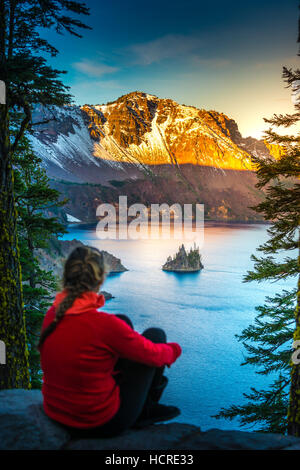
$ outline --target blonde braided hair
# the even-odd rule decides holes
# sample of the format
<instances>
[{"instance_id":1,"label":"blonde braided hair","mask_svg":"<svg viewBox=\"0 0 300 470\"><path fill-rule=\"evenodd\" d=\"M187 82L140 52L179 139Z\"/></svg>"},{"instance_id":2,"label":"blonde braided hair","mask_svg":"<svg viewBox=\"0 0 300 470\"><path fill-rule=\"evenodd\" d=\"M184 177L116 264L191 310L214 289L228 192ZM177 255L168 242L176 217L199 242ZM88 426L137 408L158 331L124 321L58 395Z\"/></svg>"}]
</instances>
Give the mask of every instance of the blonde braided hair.
<instances>
[{"instance_id":1,"label":"blonde braided hair","mask_svg":"<svg viewBox=\"0 0 300 470\"><path fill-rule=\"evenodd\" d=\"M73 304L75 300L85 292L94 290L103 283L105 276L105 268L103 255L97 248L85 246L79 246L73 250L65 262L62 282L63 288L67 290L67 295L60 303L56 311L55 320L42 331L40 337L38 345L39 350L45 340L56 328L58 324L62 319L65 313Z\"/></svg>"}]
</instances>

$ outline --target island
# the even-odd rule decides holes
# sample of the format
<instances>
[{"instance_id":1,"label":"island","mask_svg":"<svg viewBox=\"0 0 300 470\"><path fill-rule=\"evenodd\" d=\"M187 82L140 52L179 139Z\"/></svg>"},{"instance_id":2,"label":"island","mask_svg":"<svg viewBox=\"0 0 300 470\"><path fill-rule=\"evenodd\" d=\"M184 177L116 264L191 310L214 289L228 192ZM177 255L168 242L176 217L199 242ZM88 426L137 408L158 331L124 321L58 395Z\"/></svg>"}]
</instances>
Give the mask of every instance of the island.
<instances>
[{"instance_id":1,"label":"island","mask_svg":"<svg viewBox=\"0 0 300 470\"><path fill-rule=\"evenodd\" d=\"M163 266L162 265L162 270L166 271L179 272L193 272L200 271L204 267L201 261L201 256L199 252L199 248L194 245L188 252L185 248L184 243L179 247L179 251L173 257L169 256L167 260Z\"/></svg>"},{"instance_id":2,"label":"island","mask_svg":"<svg viewBox=\"0 0 300 470\"><path fill-rule=\"evenodd\" d=\"M114 298L115 298L112 294L106 291L100 291L100 295L101 294L104 296L105 300L105 301L110 300Z\"/></svg>"}]
</instances>

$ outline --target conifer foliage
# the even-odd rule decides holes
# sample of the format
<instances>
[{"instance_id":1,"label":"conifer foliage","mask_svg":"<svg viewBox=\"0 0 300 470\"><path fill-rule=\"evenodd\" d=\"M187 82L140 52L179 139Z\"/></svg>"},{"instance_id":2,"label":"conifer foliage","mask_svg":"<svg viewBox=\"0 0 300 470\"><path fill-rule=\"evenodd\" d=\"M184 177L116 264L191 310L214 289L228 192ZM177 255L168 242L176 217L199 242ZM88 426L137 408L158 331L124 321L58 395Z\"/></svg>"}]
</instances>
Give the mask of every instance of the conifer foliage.
<instances>
[{"instance_id":1,"label":"conifer foliage","mask_svg":"<svg viewBox=\"0 0 300 470\"><path fill-rule=\"evenodd\" d=\"M0 239L0 340L6 344L6 365L0 365L0 388L30 388L28 365L28 351L26 345L26 337L20 264L17 231L17 216L14 197L13 158L24 132L32 127L32 109L35 103L47 106L69 104L72 98L60 79L61 72L48 65L44 56L46 52L53 56L59 53L57 49L41 36L43 30L51 28L58 33L66 32L79 37L78 31L83 28L88 28L75 16L90 13L84 4L76 1L54 0L0 0L0 79L6 84L6 104L0 104L0 224L1 228ZM12 124L12 117L16 110L22 115L20 122L15 129Z\"/></svg>"},{"instance_id":2,"label":"conifer foliage","mask_svg":"<svg viewBox=\"0 0 300 470\"><path fill-rule=\"evenodd\" d=\"M254 269L245 276L244 282L256 281L260 282L267 281L274 282L289 278L294 286L292 289L286 289L272 297L267 297L264 305L256 307L257 315L253 324L246 328L237 337L243 344L247 352L247 357L242 365L250 364L256 367L259 374L272 376L272 384L262 391L251 387L251 392L243 394L247 400L246 404L240 406L234 405L227 409L223 409L214 417L232 419L238 417L242 425L255 425L263 432L290 433L300 435L300 413L300 370L298 365L293 365L291 394L289 406L290 372L293 332L295 340L300 338L299 281L299 229L300 207L300 136L275 132L274 127L288 128L298 123L300 119L300 70L293 71L283 67L283 78L287 86L293 89L295 108L294 114L276 115L264 121L272 125L266 133L266 139L269 143L281 145L280 157L275 158L260 158L256 155L252 156L258 179L257 188L265 190L266 195L265 200L252 209L262 214L272 224L267 228L269 239L257 249L263 256L253 255ZM288 407L290 416L287 421Z\"/></svg>"},{"instance_id":3,"label":"conifer foliage","mask_svg":"<svg viewBox=\"0 0 300 470\"><path fill-rule=\"evenodd\" d=\"M40 388L41 382L40 357L36 347L44 314L53 299L54 292L58 289L57 279L52 273L41 268L41 258L50 252L49 241L54 237L60 236L66 231L55 215L60 207L66 203L65 199L59 201L60 193L50 187L50 181L41 165L41 161L33 152L28 139L25 135L21 140L14 158L15 196L18 217L17 222L18 239L19 243L25 318L27 341L29 357L30 388Z\"/></svg>"}]
</instances>

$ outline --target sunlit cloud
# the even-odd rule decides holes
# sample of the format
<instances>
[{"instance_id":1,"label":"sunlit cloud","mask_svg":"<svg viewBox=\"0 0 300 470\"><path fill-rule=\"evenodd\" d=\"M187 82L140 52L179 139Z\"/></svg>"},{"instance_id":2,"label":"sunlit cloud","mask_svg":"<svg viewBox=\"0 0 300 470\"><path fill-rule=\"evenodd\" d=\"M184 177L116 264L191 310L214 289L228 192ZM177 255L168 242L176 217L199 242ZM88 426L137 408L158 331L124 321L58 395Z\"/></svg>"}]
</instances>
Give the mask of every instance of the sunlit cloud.
<instances>
[{"instance_id":1,"label":"sunlit cloud","mask_svg":"<svg viewBox=\"0 0 300 470\"><path fill-rule=\"evenodd\" d=\"M200 38L195 36L187 36L179 34L169 34L162 37L147 42L134 44L129 46L123 50L125 54L129 56L132 64L148 65L159 62L166 59L181 57L191 53L197 50L201 47L202 42Z\"/></svg>"},{"instance_id":2,"label":"sunlit cloud","mask_svg":"<svg viewBox=\"0 0 300 470\"><path fill-rule=\"evenodd\" d=\"M81 72L90 77L100 77L106 74L117 72L119 68L111 66L104 64L97 63L87 59L83 59L79 62L76 62L72 64L75 69Z\"/></svg>"}]
</instances>

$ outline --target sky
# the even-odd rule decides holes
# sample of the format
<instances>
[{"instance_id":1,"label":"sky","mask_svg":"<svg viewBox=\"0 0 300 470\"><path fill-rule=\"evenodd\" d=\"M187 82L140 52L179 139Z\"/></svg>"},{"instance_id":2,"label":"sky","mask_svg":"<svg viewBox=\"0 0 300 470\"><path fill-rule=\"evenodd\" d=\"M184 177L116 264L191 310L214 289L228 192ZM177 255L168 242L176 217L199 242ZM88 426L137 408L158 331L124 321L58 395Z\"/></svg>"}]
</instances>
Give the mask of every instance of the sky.
<instances>
[{"instance_id":1,"label":"sky","mask_svg":"<svg viewBox=\"0 0 300 470\"><path fill-rule=\"evenodd\" d=\"M252 136L260 139L269 125L262 120L273 115L293 111L290 89L286 88L281 76L283 66L299 67L297 35L298 0L254 0L241 2L230 0L205 0L152 0L148 2L133 0L117 0L103 1L88 0L84 2L90 9L90 15L79 18L93 29L82 31L83 38L47 32L43 35L60 51L56 59L49 58L49 62L57 68L68 72L63 78L64 83L70 86L76 104L102 104L116 99L120 96L133 91L142 91L163 98L170 98L181 104L191 105L203 109L220 111L236 121L243 137Z\"/></svg>"}]
</instances>

